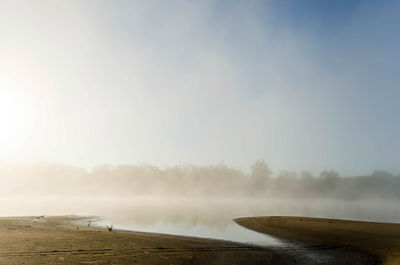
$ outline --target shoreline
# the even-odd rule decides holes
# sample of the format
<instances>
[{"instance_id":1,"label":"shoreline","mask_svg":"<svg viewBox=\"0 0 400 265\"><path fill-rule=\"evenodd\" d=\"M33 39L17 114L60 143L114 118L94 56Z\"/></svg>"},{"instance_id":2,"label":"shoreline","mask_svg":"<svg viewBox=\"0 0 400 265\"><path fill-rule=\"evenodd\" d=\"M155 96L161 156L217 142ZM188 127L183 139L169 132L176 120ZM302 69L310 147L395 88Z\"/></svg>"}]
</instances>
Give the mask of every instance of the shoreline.
<instances>
[{"instance_id":1,"label":"shoreline","mask_svg":"<svg viewBox=\"0 0 400 265\"><path fill-rule=\"evenodd\" d=\"M340 248L362 253L367 257L371 258L372 264L382 264L389 265L400 264L400 224L377 222L352 221L348 220L332 219L302 217L282 216L266 216L264 217L247 217L234 219L235 222L249 229L285 240L302 244L307 247ZM377 260L374 263L373 259Z\"/></svg>"},{"instance_id":2,"label":"shoreline","mask_svg":"<svg viewBox=\"0 0 400 265\"><path fill-rule=\"evenodd\" d=\"M139 264L213 264L217 265L228 264L280 264L284 265L295 264L366 264L363 256L355 252L349 252L342 249L327 249L317 251L295 246L277 247L264 247L219 240L142 232L114 230L110 232L100 227L88 227L83 221L81 225L77 223L94 217L86 216L41 216L37 217L0 217L0 264ZM343 254L350 254L344 259Z\"/></svg>"},{"instance_id":3,"label":"shoreline","mask_svg":"<svg viewBox=\"0 0 400 265\"><path fill-rule=\"evenodd\" d=\"M260 261L269 264L276 264L275 260L284 261L279 264L291 264L290 259L281 253L272 250L268 251L264 248L245 245L232 242L198 238L130 231L123 231L117 230L110 232L103 228L75 224L76 221L88 220L88 217L76 216L41 216L37 217L0 217L0 264L183 264L260 264Z\"/></svg>"}]
</instances>

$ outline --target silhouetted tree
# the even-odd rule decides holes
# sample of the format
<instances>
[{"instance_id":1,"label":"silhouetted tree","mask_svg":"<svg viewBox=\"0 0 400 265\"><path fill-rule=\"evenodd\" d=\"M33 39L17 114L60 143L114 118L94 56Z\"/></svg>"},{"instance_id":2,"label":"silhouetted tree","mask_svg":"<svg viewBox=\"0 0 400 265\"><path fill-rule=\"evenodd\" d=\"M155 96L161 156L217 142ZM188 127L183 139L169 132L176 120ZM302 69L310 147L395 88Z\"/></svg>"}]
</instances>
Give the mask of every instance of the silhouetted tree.
<instances>
[{"instance_id":1,"label":"silhouetted tree","mask_svg":"<svg viewBox=\"0 0 400 265\"><path fill-rule=\"evenodd\" d=\"M251 180L254 192L261 192L265 191L266 185L272 177L272 172L269 168L268 164L263 160L257 160L251 167Z\"/></svg>"},{"instance_id":2,"label":"silhouetted tree","mask_svg":"<svg viewBox=\"0 0 400 265\"><path fill-rule=\"evenodd\" d=\"M313 179L313 175L310 172L306 171L302 171L300 174L300 179L304 181L309 181Z\"/></svg>"},{"instance_id":3,"label":"silhouetted tree","mask_svg":"<svg viewBox=\"0 0 400 265\"><path fill-rule=\"evenodd\" d=\"M333 170L323 170L320 174L320 178L325 179L337 179L339 177L339 173Z\"/></svg>"},{"instance_id":4,"label":"silhouetted tree","mask_svg":"<svg viewBox=\"0 0 400 265\"><path fill-rule=\"evenodd\" d=\"M321 191L324 193L328 192L332 194L333 190L337 185L339 180L340 180L339 175L339 173L333 170L325 170L320 173L320 179L322 182Z\"/></svg>"},{"instance_id":5,"label":"silhouetted tree","mask_svg":"<svg viewBox=\"0 0 400 265\"><path fill-rule=\"evenodd\" d=\"M376 170L370 175L373 177L389 178L392 178L393 176L394 175L388 172L383 170Z\"/></svg>"}]
</instances>

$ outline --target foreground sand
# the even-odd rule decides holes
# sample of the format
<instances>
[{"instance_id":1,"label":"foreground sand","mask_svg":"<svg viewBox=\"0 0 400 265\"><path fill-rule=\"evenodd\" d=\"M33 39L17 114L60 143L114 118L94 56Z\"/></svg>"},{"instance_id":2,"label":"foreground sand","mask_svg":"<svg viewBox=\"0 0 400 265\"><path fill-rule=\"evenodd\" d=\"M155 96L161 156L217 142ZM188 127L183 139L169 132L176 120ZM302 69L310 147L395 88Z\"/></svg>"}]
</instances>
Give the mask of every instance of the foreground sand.
<instances>
[{"instance_id":1,"label":"foreground sand","mask_svg":"<svg viewBox=\"0 0 400 265\"><path fill-rule=\"evenodd\" d=\"M221 241L186 237L171 236L156 234L115 231L110 232L100 228L87 227L87 219L75 217L15 217L13 218L0 218L0 264L219 264L356 264L367 264L371 261L359 253L340 249L323 249L315 250L307 248L292 247L272 248L265 248ZM80 221L81 225L76 224ZM318 252L316 256L314 252Z\"/></svg>"},{"instance_id":2,"label":"foreground sand","mask_svg":"<svg viewBox=\"0 0 400 265\"><path fill-rule=\"evenodd\" d=\"M377 258L377 263L388 264L386 265L400 264L400 224L370 222L350 221L330 219L295 217L277 217L259 217L241 218L235 219L235 222L247 228L260 232L275 236L292 241L304 243L310 246L319 247L336 247L363 252Z\"/></svg>"},{"instance_id":3,"label":"foreground sand","mask_svg":"<svg viewBox=\"0 0 400 265\"><path fill-rule=\"evenodd\" d=\"M279 254L271 253L266 253L260 249L247 246L219 241L204 240L200 239L141 233L130 233L114 231L110 232L104 229L88 228L86 223L81 221L82 225L72 225L71 222L77 221L77 217L22 217L20 218L0 218L0 264L260 264L260 260L275 265L274 259L282 260Z\"/></svg>"}]
</instances>

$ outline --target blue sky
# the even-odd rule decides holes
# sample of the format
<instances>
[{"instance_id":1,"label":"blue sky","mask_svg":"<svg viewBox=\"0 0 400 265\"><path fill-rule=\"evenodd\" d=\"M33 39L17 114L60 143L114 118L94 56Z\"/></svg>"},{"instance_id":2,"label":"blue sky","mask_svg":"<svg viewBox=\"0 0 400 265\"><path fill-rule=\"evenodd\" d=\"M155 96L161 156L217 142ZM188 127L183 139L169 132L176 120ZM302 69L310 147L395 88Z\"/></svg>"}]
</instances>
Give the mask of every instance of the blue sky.
<instances>
[{"instance_id":1,"label":"blue sky","mask_svg":"<svg viewBox=\"0 0 400 265\"><path fill-rule=\"evenodd\" d=\"M72 1L64 2L38 1L33 4L28 1L5 1L0 14L0 81L3 97L12 104L4 110L3 123L10 133L0 135L7 148L0 152L0 159L31 161L39 159L89 166L102 163L150 163L162 166L190 163L203 165L223 162L231 166L246 169L257 159L265 159L276 172L281 169L320 171L324 169L335 169L345 175L363 174L379 168L400 174L398 159L400 147L399 67L400 51L399 16L400 4L396 1L209 1Z\"/></svg>"}]
</instances>

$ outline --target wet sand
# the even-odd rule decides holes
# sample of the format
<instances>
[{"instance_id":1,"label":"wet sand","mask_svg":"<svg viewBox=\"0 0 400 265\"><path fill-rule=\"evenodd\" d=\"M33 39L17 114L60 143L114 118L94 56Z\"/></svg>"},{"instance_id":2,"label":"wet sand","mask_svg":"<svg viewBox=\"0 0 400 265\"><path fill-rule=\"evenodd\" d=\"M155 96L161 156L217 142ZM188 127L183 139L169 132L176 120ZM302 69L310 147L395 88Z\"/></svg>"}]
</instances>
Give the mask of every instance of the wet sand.
<instances>
[{"instance_id":1,"label":"wet sand","mask_svg":"<svg viewBox=\"0 0 400 265\"><path fill-rule=\"evenodd\" d=\"M285 254L254 247L222 241L183 237L146 233L125 232L116 230L109 232L105 228L87 227L87 220L77 217L17 217L15 218L0 218L0 264L292 264L290 259ZM77 225L78 220L81 225Z\"/></svg>"},{"instance_id":2,"label":"wet sand","mask_svg":"<svg viewBox=\"0 0 400 265\"><path fill-rule=\"evenodd\" d=\"M74 216L65 217L26 217L0 218L0 264L219 264L348 264L367 264L368 260L357 252L350 252L339 249L322 249L317 252L307 247L288 246L284 247L260 247L224 241L146 233L119 231L115 230L110 232L105 229L87 226L88 219Z\"/></svg>"},{"instance_id":3,"label":"wet sand","mask_svg":"<svg viewBox=\"0 0 400 265\"><path fill-rule=\"evenodd\" d=\"M389 265L400 264L400 224L372 222L351 221L330 219L274 216L276 217L260 217L238 218L233 221L247 228L281 238L287 240L300 243L311 248L335 248L347 250L351 252L357 252L364 253L365 257L370 257L371 264L385 264Z\"/></svg>"}]
</instances>

